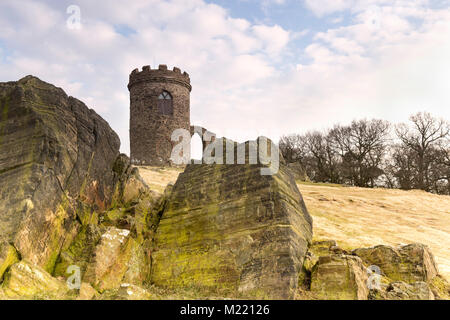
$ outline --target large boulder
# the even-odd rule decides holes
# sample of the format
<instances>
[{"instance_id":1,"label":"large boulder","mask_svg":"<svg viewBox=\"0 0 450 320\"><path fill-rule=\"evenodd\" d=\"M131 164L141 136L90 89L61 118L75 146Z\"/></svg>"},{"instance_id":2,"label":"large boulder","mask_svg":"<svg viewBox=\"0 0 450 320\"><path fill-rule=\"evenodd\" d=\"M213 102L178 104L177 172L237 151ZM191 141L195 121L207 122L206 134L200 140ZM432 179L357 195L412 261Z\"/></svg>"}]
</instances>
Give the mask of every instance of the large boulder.
<instances>
[{"instance_id":1,"label":"large boulder","mask_svg":"<svg viewBox=\"0 0 450 320\"><path fill-rule=\"evenodd\" d=\"M91 283L95 288L101 292L110 289L119 288L122 282L140 284L144 282L147 271L146 257L143 249L131 235L129 230L112 227L108 227L105 233L101 235L101 240L95 249L90 263L88 265L83 280Z\"/></svg>"},{"instance_id":2,"label":"large boulder","mask_svg":"<svg viewBox=\"0 0 450 320\"><path fill-rule=\"evenodd\" d=\"M367 284L367 272L360 258L342 254L331 254L333 255L320 256L312 271L311 278L311 291L318 299L329 300L366 300L368 296L369 290Z\"/></svg>"},{"instance_id":3,"label":"large boulder","mask_svg":"<svg viewBox=\"0 0 450 320\"><path fill-rule=\"evenodd\" d=\"M399 300L417 300L450 299L450 288L448 282L440 275L432 253L426 245L415 243L413 244L403 245L395 248L390 246L380 245L373 247L356 249L352 251L353 254L359 256L367 266L373 265L380 270L382 278L388 283L370 292L370 299Z\"/></svg>"},{"instance_id":4,"label":"large boulder","mask_svg":"<svg viewBox=\"0 0 450 320\"><path fill-rule=\"evenodd\" d=\"M298 276L308 246L312 237L312 220L306 208L301 195L288 168L282 162L277 173L270 175L261 175L262 164L248 164L248 156L245 164L191 164L180 174L166 205L156 232L152 263L151 280L155 285L173 288L197 288L206 295L211 291L226 296L235 296L265 298L292 298L298 284ZM238 148L235 143L235 153ZM249 143L246 143L247 152Z\"/></svg>"},{"instance_id":5,"label":"large boulder","mask_svg":"<svg viewBox=\"0 0 450 320\"><path fill-rule=\"evenodd\" d=\"M358 256L368 265L374 265L379 267L387 277L394 281L402 281L408 283L413 283L419 281L428 282L438 275L438 269L433 256L428 247L422 244L410 244L394 248L389 246L381 245L369 248L362 248L353 250L353 254Z\"/></svg>"},{"instance_id":6,"label":"large boulder","mask_svg":"<svg viewBox=\"0 0 450 320\"><path fill-rule=\"evenodd\" d=\"M396 248L383 245L367 248L358 248L350 252L339 248L336 242L332 240L313 241L306 255L299 281L306 293L311 295L315 299L332 299L415 300L449 299L450 288L447 281L439 274L432 254L426 245L419 244L412 244L400 246Z\"/></svg>"},{"instance_id":7,"label":"large boulder","mask_svg":"<svg viewBox=\"0 0 450 320\"><path fill-rule=\"evenodd\" d=\"M28 76L16 82L0 83L0 240L12 242L23 258L52 272L60 251L67 248L79 231L82 215L85 211L104 210L110 205L116 188L117 175L113 169L119 154L120 140L105 120L77 99L67 96L63 90L32 76Z\"/></svg>"},{"instance_id":8,"label":"large boulder","mask_svg":"<svg viewBox=\"0 0 450 320\"><path fill-rule=\"evenodd\" d=\"M1 293L5 298L20 299L67 299L75 294L67 285L66 283L55 278L41 268L24 261L21 261L11 266L0 288Z\"/></svg>"}]
</instances>

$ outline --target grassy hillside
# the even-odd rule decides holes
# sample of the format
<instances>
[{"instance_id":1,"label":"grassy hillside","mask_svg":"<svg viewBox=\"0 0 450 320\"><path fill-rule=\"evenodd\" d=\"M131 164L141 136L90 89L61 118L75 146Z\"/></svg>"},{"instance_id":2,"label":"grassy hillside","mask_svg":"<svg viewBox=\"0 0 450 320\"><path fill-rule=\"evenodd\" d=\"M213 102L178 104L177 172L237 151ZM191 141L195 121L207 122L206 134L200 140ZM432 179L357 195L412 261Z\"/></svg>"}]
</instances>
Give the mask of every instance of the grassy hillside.
<instances>
[{"instance_id":1,"label":"grassy hillside","mask_svg":"<svg viewBox=\"0 0 450 320\"><path fill-rule=\"evenodd\" d=\"M401 244L417 242L428 245L434 254L441 273L450 280L450 196L439 196L420 191L407 191L384 189L372 189L345 187L339 185L304 183L299 182L298 186L304 198L309 211L314 220L314 238L318 240L323 239L335 239L342 248L353 248L383 244L395 246ZM174 183L182 170L170 168L140 167L141 174L146 181L155 191L162 192L168 183Z\"/></svg>"},{"instance_id":2,"label":"grassy hillside","mask_svg":"<svg viewBox=\"0 0 450 320\"><path fill-rule=\"evenodd\" d=\"M428 245L433 252L441 274L450 279L450 196L440 196L416 190L408 191L385 189L370 189L332 185L304 183L297 183L303 196L309 211L314 220L314 238L319 239L334 239L343 247L353 248L381 244L396 246L396 245L416 242Z\"/></svg>"}]
</instances>

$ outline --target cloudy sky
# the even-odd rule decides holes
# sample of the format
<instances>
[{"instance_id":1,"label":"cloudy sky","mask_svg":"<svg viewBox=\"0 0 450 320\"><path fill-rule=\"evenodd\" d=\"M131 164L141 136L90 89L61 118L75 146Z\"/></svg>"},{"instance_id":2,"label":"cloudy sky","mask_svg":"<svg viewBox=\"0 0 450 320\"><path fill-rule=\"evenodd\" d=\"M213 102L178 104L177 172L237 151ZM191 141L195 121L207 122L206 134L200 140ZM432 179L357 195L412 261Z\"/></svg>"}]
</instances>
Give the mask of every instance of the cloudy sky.
<instances>
[{"instance_id":1,"label":"cloudy sky","mask_svg":"<svg viewBox=\"0 0 450 320\"><path fill-rule=\"evenodd\" d=\"M356 118L379 118L395 121L405 121L410 114L424 110L450 120L450 0L285 0L114 0L102 1L82 0L59 1L43 0L0 0L0 81L16 80L30 74L63 88L68 94L79 98L105 118L121 137L123 152L129 153L128 131L129 99L127 87L128 75L132 69L146 65L167 64L169 68L177 66L189 73L193 87L191 95L191 122L238 141L263 135L276 139L283 134L325 128L339 122L346 123ZM79 6L82 28L73 28L73 11L67 9L72 5Z\"/></svg>"}]
</instances>

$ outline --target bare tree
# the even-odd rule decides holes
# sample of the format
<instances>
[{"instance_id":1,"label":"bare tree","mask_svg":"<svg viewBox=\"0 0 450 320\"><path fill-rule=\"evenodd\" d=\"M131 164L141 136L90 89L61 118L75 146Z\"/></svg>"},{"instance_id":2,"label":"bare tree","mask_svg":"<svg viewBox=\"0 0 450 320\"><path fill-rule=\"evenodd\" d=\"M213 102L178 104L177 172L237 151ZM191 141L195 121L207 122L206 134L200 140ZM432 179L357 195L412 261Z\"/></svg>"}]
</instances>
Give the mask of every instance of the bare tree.
<instances>
[{"instance_id":1,"label":"bare tree","mask_svg":"<svg viewBox=\"0 0 450 320\"><path fill-rule=\"evenodd\" d=\"M375 187L375 181L383 172L381 166L386 149L389 136L390 125L387 121L379 120L361 120L354 121L348 126L336 126L331 130L329 135L335 150L341 155L342 159L341 169L342 175L350 184L363 187L371 186Z\"/></svg>"},{"instance_id":2,"label":"bare tree","mask_svg":"<svg viewBox=\"0 0 450 320\"><path fill-rule=\"evenodd\" d=\"M432 187L433 182L431 178L431 167L436 157L435 151L440 142L447 138L450 134L450 127L448 122L442 119L435 118L430 114L426 112L422 113L418 113L410 117L411 125L401 124L396 127L396 133L401 143L408 151L408 155L414 159L409 160L415 162L416 172L414 179L413 187L424 190L429 191Z\"/></svg>"},{"instance_id":3,"label":"bare tree","mask_svg":"<svg viewBox=\"0 0 450 320\"><path fill-rule=\"evenodd\" d=\"M279 147L282 154L288 165L291 169L297 179L304 180L308 180L309 178L306 167L307 165L306 160L308 153L306 146L306 141L305 137L298 134L293 134L286 136L282 136L279 142Z\"/></svg>"},{"instance_id":4,"label":"bare tree","mask_svg":"<svg viewBox=\"0 0 450 320\"><path fill-rule=\"evenodd\" d=\"M441 194L445 194L450 195L450 137L447 139L442 139L439 143L438 147L436 151L436 157L435 162L436 164L433 169L434 192Z\"/></svg>"},{"instance_id":5,"label":"bare tree","mask_svg":"<svg viewBox=\"0 0 450 320\"><path fill-rule=\"evenodd\" d=\"M317 131L309 132L305 135L306 145L309 157L307 157L306 166L310 179L317 182L323 182L340 183L340 178L338 170L339 162L336 154L331 144L331 141L328 135Z\"/></svg>"},{"instance_id":6,"label":"bare tree","mask_svg":"<svg viewBox=\"0 0 450 320\"><path fill-rule=\"evenodd\" d=\"M399 188L405 190L411 190L414 186L414 178L416 174L415 156L411 150L401 144L396 144L391 147L391 152L388 158L387 164L384 169L390 183L389 187L395 188Z\"/></svg>"},{"instance_id":7,"label":"bare tree","mask_svg":"<svg viewBox=\"0 0 450 320\"><path fill-rule=\"evenodd\" d=\"M382 120L365 120L354 121L348 126L337 125L325 132L314 131L301 135L283 136L280 141L280 149L287 162L293 164L296 169L301 168L302 175L316 182L322 182L343 183L363 187L385 186L391 188L411 189L416 188L442 194L450 194L450 123L442 119L435 118L428 113L418 113L410 117L410 124L400 124L395 127L396 141L392 140L390 123Z\"/></svg>"},{"instance_id":8,"label":"bare tree","mask_svg":"<svg viewBox=\"0 0 450 320\"><path fill-rule=\"evenodd\" d=\"M280 151L287 163L292 163L300 161L306 156L305 140L304 137L298 134L294 134L290 135L280 137L279 145Z\"/></svg>"}]
</instances>

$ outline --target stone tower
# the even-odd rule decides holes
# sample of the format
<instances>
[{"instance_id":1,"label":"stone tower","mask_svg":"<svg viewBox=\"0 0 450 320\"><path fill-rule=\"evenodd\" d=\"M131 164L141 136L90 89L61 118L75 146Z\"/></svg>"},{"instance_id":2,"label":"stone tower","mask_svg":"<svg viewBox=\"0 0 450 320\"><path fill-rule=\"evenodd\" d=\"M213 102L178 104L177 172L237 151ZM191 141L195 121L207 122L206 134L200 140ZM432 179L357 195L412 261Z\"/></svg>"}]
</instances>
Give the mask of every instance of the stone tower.
<instances>
[{"instance_id":1,"label":"stone tower","mask_svg":"<svg viewBox=\"0 0 450 320\"><path fill-rule=\"evenodd\" d=\"M180 69L175 67L169 71L166 65L159 65L159 69L152 69L148 66L144 66L140 72L137 68L130 73L128 88L130 92L130 157L133 164L156 165L169 165L173 145L177 143L170 140L173 130L181 128L190 131L190 94L191 88L189 75L185 72L181 73Z\"/></svg>"}]
</instances>

